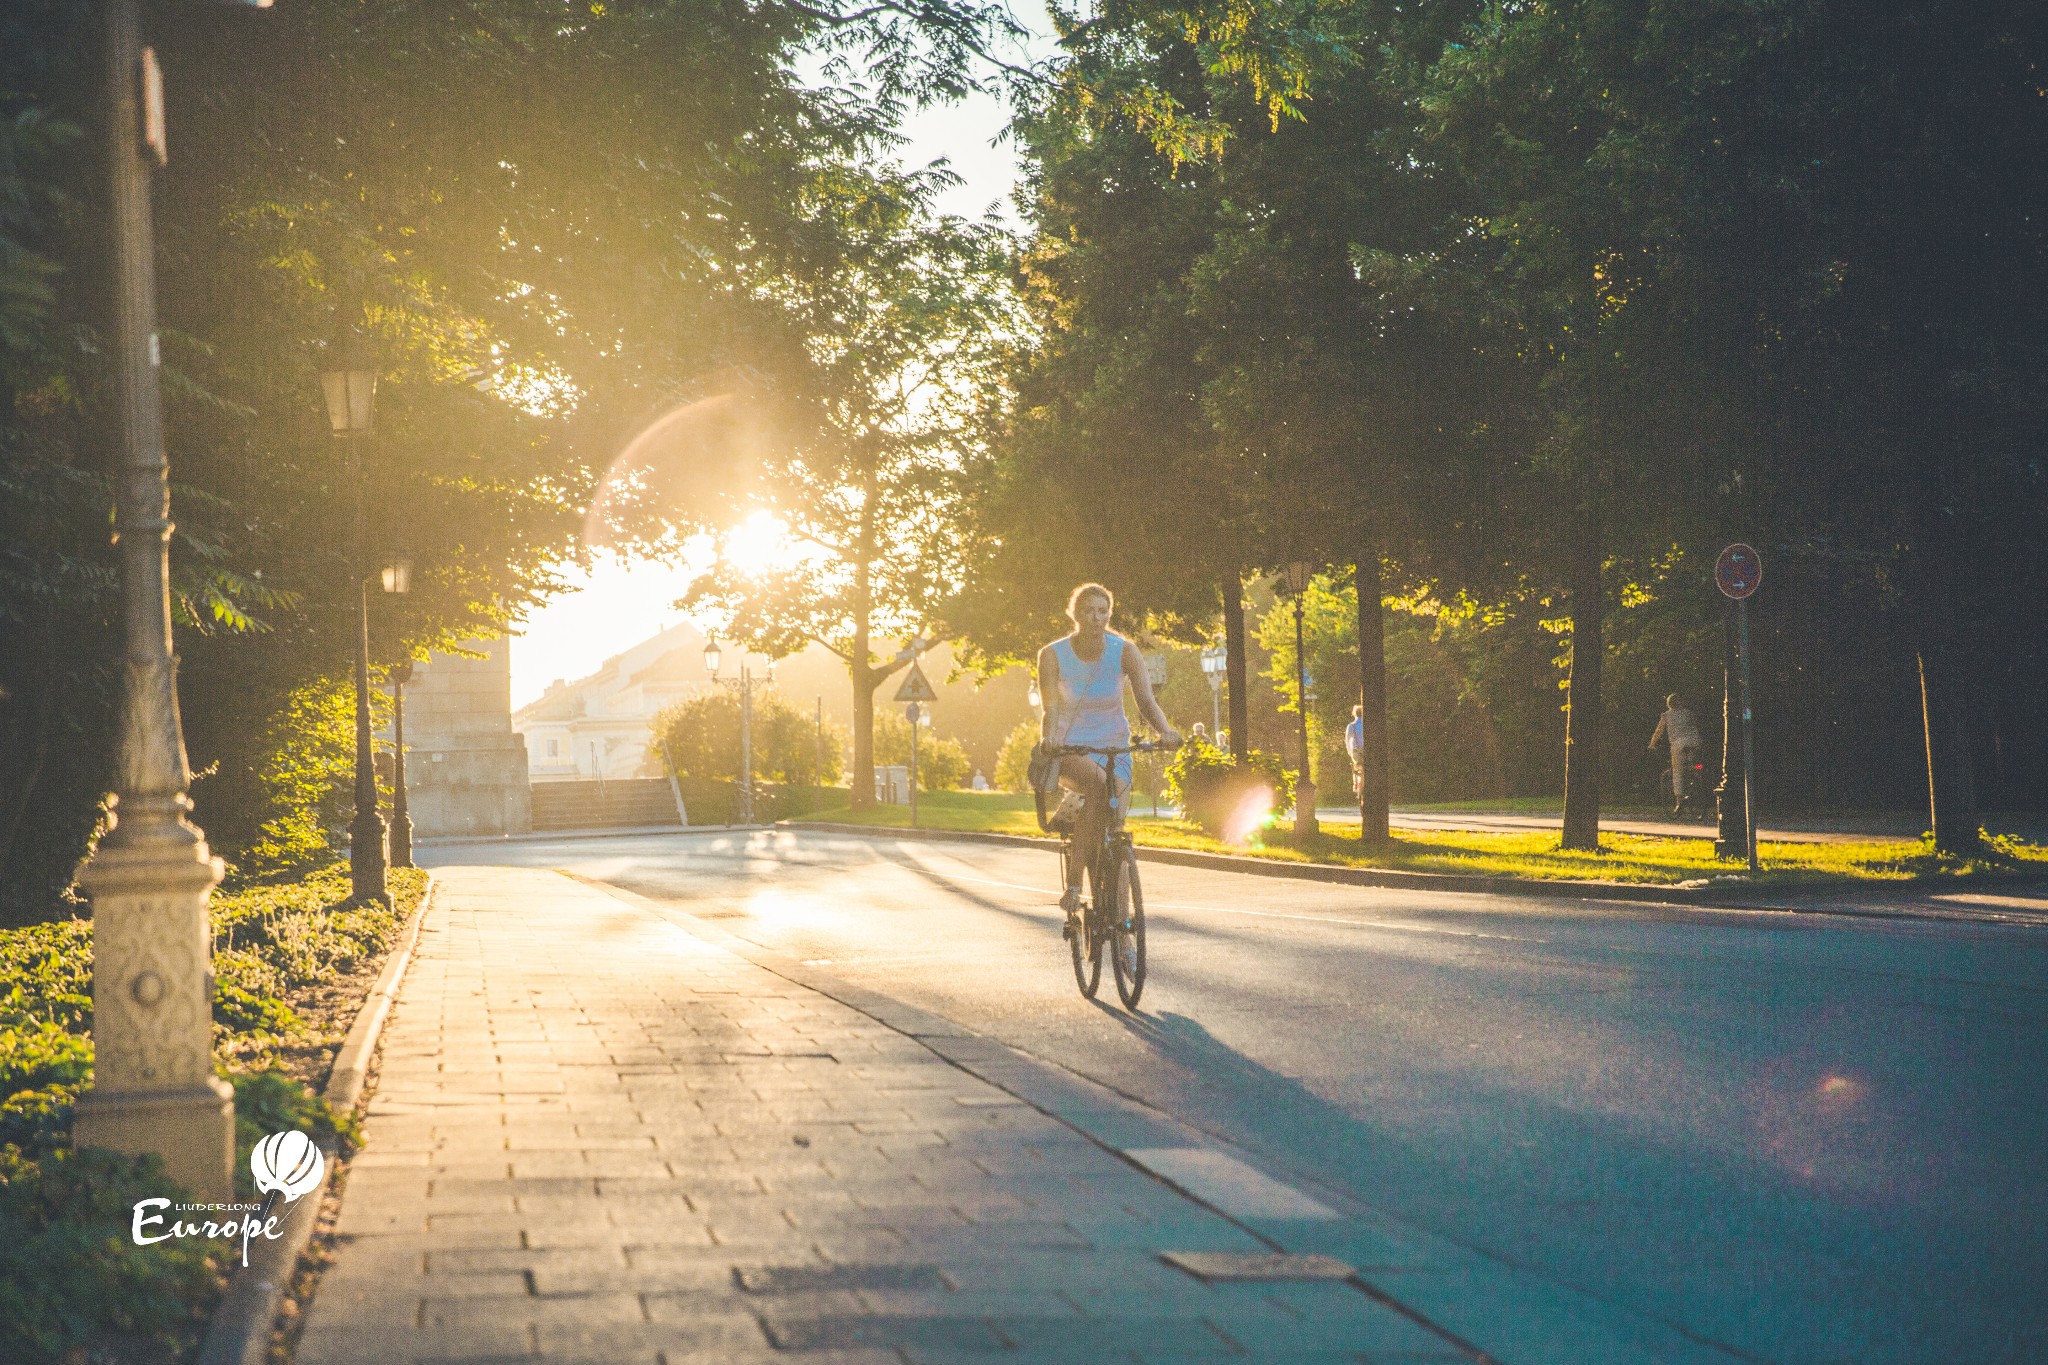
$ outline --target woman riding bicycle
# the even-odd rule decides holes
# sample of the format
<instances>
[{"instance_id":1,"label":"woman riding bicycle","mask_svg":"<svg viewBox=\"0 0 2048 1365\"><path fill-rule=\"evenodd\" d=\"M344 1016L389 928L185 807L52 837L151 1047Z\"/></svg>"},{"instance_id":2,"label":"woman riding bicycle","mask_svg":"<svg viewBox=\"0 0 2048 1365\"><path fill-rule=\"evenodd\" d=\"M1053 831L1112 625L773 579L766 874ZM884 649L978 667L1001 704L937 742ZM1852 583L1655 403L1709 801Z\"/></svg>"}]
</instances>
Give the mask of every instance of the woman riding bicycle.
<instances>
[{"instance_id":1,"label":"woman riding bicycle","mask_svg":"<svg viewBox=\"0 0 2048 1365\"><path fill-rule=\"evenodd\" d=\"M1170 746L1181 740L1156 701L1139 650L1107 629L1114 609L1110 590L1093 582L1080 585L1071 594L1067 611L1073 632L1044 646L1037 658L1038 684L1044 707L1041 725L1041 751L1072 745L1111 747L1130 745L1131 733L1123 702L1123 682L1129 681L1141 714ZM1105 771L1097 761L1068 754L1059 759L1059 785L1078 794L1083 802L1074 838L1080 848L1094 848L1102 841L1109 812ZM1071 921L1077 919L1081 902L1082 859L1074 859L1067 869L1069 884L1059 902ZM1119 796L1130 789L1131 762L1128 753L1112 760Z\"/></svg>"}]
</instances>

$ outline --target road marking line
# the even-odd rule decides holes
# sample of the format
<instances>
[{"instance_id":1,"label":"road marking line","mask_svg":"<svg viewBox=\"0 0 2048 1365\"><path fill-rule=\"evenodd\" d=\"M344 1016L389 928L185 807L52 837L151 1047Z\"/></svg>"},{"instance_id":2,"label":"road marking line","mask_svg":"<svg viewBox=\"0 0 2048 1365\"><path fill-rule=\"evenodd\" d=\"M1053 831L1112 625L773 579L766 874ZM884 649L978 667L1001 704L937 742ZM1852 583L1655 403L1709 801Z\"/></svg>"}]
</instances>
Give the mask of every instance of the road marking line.
<instances>
[{"instance_id":1,"label":"road marking line","mask_svg":"<svg viewBox=\"0 0 2048 1365\"><path fill-rule=\"evenodd\" d=\"M1202 1148L1123 1148L1123 1154L1135 1163L1219 1211L1234 1217L1318 1220L1336 1220L1342 1216L1320 1202L1219 1151Z\"/></svg>"}]
</instances>

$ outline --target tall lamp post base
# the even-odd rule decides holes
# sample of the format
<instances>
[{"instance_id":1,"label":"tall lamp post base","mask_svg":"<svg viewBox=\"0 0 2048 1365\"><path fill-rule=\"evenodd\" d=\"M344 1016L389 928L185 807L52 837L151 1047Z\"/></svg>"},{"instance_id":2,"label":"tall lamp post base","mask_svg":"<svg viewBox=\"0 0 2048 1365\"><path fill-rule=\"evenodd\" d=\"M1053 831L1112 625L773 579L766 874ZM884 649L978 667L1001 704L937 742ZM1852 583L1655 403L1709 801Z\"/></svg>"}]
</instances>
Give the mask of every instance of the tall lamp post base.
<instances>
[{"instance_id":1,"label":"tall lamp post base","mask_svg":"<svg viewBox=\"0 0 2048 1365\"><path fill-rule=\"evenodd\" d=\"M1316 813L1317 792L1314 782L1304 775L1296 782L1294 831L1296 835L1312 835L1317 833L1319 828Z\"/></svg>"},{"instance_id":2,"label":"tall lamp post base","mask_svg":"<svg viewBox=\"0 0 2048 1365\"><path fill-rule=\"evenodd\" d=\"M73 1133L74 1145L162 1155L167 1173L201 1202L224 1202L232 1197L234 1138L232 1087L214 1074L207 901L223 870L194 830L180 824L182 836L127 845L111 834L78 877L93 906L95 1085L77 1100Z\"/></svg>"}]
</instances>

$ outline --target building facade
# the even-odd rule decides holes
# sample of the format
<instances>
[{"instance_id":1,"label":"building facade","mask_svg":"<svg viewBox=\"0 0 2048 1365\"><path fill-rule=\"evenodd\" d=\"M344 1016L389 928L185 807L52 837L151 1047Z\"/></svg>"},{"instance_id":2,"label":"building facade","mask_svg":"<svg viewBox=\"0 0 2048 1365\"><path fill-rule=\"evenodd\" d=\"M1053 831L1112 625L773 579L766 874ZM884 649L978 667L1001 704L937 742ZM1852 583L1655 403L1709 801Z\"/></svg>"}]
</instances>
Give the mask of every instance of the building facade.
<instances>
[{"instance_id":1,"label":"building facade","mask_svg":"<svg viewBox=\"0 0 2048 1365\"><path fill-rule=\"evenodd\" d=\"M533 783L579 780L606 780L664 776L665 770L653 748L652 723L666 706L700 693L712 685L704 664L705 636L688 622L681 622L609 659L595 672L578 680L556 680L540 698L514 712L511 725L525 740ZM738 648L727 648L725 668L730 672L740 661ZM749 656L756 671L765 669L766 659Z\"/></svg>"}]
</instances>

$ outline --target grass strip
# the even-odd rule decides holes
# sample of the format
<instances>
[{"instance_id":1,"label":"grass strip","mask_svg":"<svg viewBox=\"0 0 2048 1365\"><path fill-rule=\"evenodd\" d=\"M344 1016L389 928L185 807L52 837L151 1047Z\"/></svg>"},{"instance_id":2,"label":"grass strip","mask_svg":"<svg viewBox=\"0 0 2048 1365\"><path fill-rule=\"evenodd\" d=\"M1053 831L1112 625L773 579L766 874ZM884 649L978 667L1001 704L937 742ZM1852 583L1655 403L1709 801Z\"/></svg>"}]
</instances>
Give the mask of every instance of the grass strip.
<instances>
[{"instance_id":1,"label":"grass strip","mask_svg":"<svg viewBox=\"0 0 2048 1365\"><path fill-rule=\"evenodd\" d=\"M1227 843L1182 820L1146 816L1143 800L1127 825L1139 845L1361 867L1551 881L1596 881L1667 885L1740 877L1753 887L1810 887L2026 871L2048 872L2048 848L2005 836L1988 836L1982 854L1964 859L1940 855L1924 840L1883 839L1849 842L1763 842L1759 848L1763 872L1750 876L1741 862L1715 858L1712 840L1606 833L1599 852L1564 851L1555 831L1402 830L1384 847L1363 847L1355 830L1336 827L1297 843L1289 831L1274 826L1256 832L1244 843ZM1032 798L1008 793L934 792L919 795L919 825L930 829L1039 835ZM817 811L807 819L889 828L909 825L907 806L879 806L857 811L844 806Z\"/></svg>"}]
</instances>

